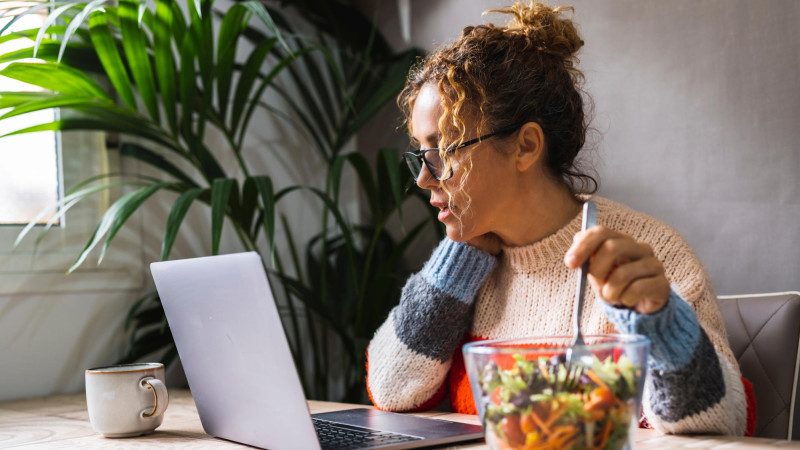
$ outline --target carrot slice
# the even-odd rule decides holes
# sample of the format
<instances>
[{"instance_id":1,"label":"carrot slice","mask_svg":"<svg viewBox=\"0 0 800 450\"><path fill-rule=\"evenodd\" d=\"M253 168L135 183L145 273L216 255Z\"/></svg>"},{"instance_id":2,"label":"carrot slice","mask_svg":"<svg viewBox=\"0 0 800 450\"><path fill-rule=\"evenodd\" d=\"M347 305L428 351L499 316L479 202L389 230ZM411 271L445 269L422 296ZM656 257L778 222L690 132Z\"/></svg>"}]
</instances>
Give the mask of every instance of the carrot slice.
<instances>
[{"instance_id":1,"label":"carrot slice","mask_svg":"<svg viewBox=\"0 0 800 450\"><path fill-rule=\"evenodd\" d=\"M563 405L554 411L553 411L549 417L544 423L545 427L549 427L555 423L563 414L566 410L567 409L567 405Z\"/></svg>"},{"instance_id":2,"label":"carrot slice","mask_svg":"<svg viewBox=\"0 0 800 450\"><path fill-rule=\"evenodd\" d=\"M547 427L533 410L530 413L531 418L533 419L537 426L541 429L544 434L548 435L552 432L551 431L548 426Z\"/></svg>"},{"instance_id":3,"label":"carrot slice","mask_svg":"<svg viewBox=\"0 0 800 450\"><path fill-rule=\"evenodd\" d=\"M611 389L590 369L586 370L586 375L599 386L608 390L611 391Z\"/></svg>"},{"instance_id":4,"label":"carrot slice","mask_svg":"<svg viewBox=\"0 0 800 450\"><path fill-rule=\"evenodd\" d=\"M561 426L556 428L551 436L551 438L548 442L551 448L556 449L560 449L567 448L566 442L574 439L579 432L578 428L574 426Z\"/></svg>"},{"instance_id":5,"label":"carrot slice","mask_svg":"<svg viewBox=\"0 0 800 450\"><path fill-rule=\"evenodd\" d=\"M607 444L608 438L610 434L612 422L610 419L607 419L601 435L601 438L600 443L594 448L601 449Z\"/></svg>"},{"instance_id":6,"label":"carrot slice","mask_svg":"<svg viewBox=\"0 0 800 450\"><path fill-rule=\"evenodd\" d=\"M565 442L563 444L560 448L570 448L575 445L576 441L577 441L577 437L573 437Z\"/></svg>"}]
</instances>

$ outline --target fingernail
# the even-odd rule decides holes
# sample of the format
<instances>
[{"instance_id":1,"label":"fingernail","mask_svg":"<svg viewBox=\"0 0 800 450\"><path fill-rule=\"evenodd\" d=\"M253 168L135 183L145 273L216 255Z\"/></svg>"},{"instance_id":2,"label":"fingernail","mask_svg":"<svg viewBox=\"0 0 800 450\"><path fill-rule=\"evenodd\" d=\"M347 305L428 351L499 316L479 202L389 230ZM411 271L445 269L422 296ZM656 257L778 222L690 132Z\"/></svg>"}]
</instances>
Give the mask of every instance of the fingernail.
<instances>
[{"instance_id":1,"label":"fingernail","mask_svg":"<svg viewBox=\"0 0 800 450\"><path fill-rule=\"evenodd\" d=\"M571 253L567 253L565 257L565 261L567 264L568 265L574 265L576 261L575 255Z\"/></svg>"}]
</instances>

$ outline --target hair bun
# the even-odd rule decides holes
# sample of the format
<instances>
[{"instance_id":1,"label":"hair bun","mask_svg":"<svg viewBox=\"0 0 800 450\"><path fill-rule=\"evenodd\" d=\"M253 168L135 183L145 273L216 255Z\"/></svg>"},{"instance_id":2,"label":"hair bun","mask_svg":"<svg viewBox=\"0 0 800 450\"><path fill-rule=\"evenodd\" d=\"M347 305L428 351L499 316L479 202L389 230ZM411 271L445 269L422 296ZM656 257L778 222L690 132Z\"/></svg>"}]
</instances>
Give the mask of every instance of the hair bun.
<instances>
[{"instance_id":1,"label":"hair bun","mask_svg":"<svg viewBox=\"0 0 800 450\"><path fill-rule=\"evenodd\" d=\"M485 11L509 14L513 17L505 27L505 31L514 34L526 36L539 50L566 59L571 59L584 44L571 18L562 17L563 12L568 11L574 14L574 8L570 6L552 8L540 2L532 1L530 3L516 2L510 7Z\"/></svg>"}]
</instances>

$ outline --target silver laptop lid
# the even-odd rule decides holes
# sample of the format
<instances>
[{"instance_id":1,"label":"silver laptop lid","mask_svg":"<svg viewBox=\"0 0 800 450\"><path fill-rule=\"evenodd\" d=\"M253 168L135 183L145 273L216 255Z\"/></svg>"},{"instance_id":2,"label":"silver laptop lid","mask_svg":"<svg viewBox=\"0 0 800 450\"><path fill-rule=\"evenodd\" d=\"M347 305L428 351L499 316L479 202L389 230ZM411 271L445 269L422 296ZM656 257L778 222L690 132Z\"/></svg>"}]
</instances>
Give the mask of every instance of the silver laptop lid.
<instances>
[{"instance_id":1,"label":"silver laptop lid","mask_svg":"<svg viewBox=\"0 0 800 450\"><path fill-rule=\"evenodd\" d=\"M320 447L290 350L260 257L256 252L155 263L150 266L204 429L210 435L261 447L316 449Z\"/></svg>"}]
</instances>

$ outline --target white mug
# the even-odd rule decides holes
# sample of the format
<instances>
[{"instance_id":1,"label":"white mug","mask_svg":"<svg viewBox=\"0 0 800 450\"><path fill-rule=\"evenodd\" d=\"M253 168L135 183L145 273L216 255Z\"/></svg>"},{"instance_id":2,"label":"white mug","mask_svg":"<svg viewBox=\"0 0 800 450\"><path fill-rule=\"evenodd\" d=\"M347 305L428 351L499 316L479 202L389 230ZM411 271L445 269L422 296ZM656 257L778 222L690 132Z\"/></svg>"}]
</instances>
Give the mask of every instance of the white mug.
<instances>
[{"instance_id":1,"label":"white mug","mask_svg":"<svg viewBox=\"0 0 800 450\"><path fill-rule=\"evenodd\" d=\"M128 437L146 434L155 430L162 422L169 400L168 394L164 381L164 366L160 363L138 363L88 369L85 373L87 407L92 427L106 437Z\"/></svg>"}]
</instances>

